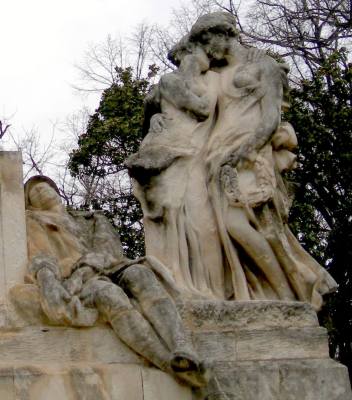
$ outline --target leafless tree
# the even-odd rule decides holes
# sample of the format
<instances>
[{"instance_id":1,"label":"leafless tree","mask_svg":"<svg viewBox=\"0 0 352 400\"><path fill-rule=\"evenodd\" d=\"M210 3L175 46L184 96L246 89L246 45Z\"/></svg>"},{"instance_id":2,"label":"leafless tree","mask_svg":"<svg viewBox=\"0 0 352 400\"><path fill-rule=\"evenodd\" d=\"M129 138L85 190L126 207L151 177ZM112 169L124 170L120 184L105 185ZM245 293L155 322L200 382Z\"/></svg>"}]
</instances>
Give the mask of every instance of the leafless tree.
<instances>
[{"instance_id":1,"label":"leafless tree","mask_svg":"<svg viewBox=\"0 0 352 400\"><path fill-rule=\"evenodd\" d=\"M11 138L16 149L22 152L24 171L24 180L35 174L45 174L47 167L53 159L55 155L55 151L53 146L54 142L55 125L53 127L50 139L48 143L44 145L41 140L37 129L33 127L17 137L13 134L11 134Z\"/></svg>"},{"instance_id":2,"label":"leafless tree","mask_svg":"<svg viewBox=\"0 0 352 400\"><path fill-rule=\"evenodd\" d=\"M150 47L152 30L151 26L144 22L142 22L136 26L128 40L131 46L131 53L133 54L134 58L132 66L133 66L136 78L141 79L145 75L150 53Z\"/></svg>"},{"instance_id":3,"label":"leafless tree","mask_svg":"<svg viewBox=\"0 0 352 400\"><path fill-rule=\"evenodd\" d=\"M151 46L150 45L152 31L152 27L143 22L136 26L129 37L122 37L114 38L110 35L102 42L93 44L89 44L87 49L84 54L82 62L75 65L79 75L79 83L71 86L79 92L101 92L109 87L118 81L118 75L115 69L120 68L132 67L135 77L139 79L148 74L148 62L152 63L149 58Z\"/></svg>"},{"instance_id":4,"label":"leafless tree","mask_svg":"<svg viewBox=\"0 0 352 400\"><path fill-rule=\"evenodd\" d=\"M90 43L84 54L83 61L75 66L79 74L80 83L76 85L72 85L74 89L83 92L100 92L109 87L114 83L116 83L116 66L120 66L123 67L128 65L128 50L121 37L115 38L109 35L104 42L96 43L94 44Z\"/></svg>"},{"instance_id":5,"label":"leafless tree","mask_svg":"<svg viewBox=\"0 0 352 400\"><path fill-rule=\"evenodd\" d=\"M23 163L23 177L25 182L30 177L37 174L51 176L57 184L61 195L67 206L73 206L77 200L79 189L77 184L74 178L72 178L67 167L68 152L67 150L69 147L67 138L63 141L63 145L58 144L57 133L59 130L59 123L53 123L49 141L44 142L38 130L34 127L16 135L9 131L10 140L7 143L9 147L21 151Z\"/></svg>"},{"instance_id":6,"label":"leafless tree","mask_svg":"<svg viewBox=\"0 0 352 400\"><path fill-rule=\"evenodd\" d=\"M0 140L3 137L10 127L11 125L6 122L6 120L0 120Z\"/></svg>"},{"instance_id":7,"label":"leafless tree","mask_svg":"<svg viewBox=\"0 0 352 400\"><path fill-rule=\"evenodd\" d=\"M351 2L347 0L256 0L248 13L248 26L243 28L244 34L255 42L261 42L265 46L275 50L284 58L289 59L294 67L294 72L301 78L305 78L309 75L313 76L318 67L323 65L332 53L343 46L350 46L350 40L352 36L352 19Z\"/></svg>"},{"instance_id":8,"label":"leafless tree","mask_svg":"<svg viewBox=\"0 0 352 400\"><path fill-rule=\"evenodd\" d=\"M172 70L176 67L167 59L167 54L171 47L178 42L181 37L187 34L198 17L204 14L217 11L224 11L229 12L236 16L238 27L242 32L244 24L243 20L245 17L244 12L253 0L242 1L226 0L219 1L215 0L190 0L192 1L182 3L177 9L173 9L171 19L166 26L158 24L153 26L151 42L150 43L152 57L153 61L160 67L160 71L164 72L168 70Z\"/></svg>"},{"instance_id":9,"label":"leafless tree","mask_svg":"<svg viewBox=\"0 0 352 400\"><path fill-rule=\"evenodd\" d=\"M67 206L74 207L79 205L89 209L92 205L92 199L99 197L99 193L101 193L108 184L107 179L102 182L102 178L97 174L88 175L81 173L74 177L70 173L68 166L69 155L77 145L80 135L86 132L88 121L89 121L90 113L89 109L84 107L79 111L68 116L62 128L67 138L61 142L60 149L64 157L61 164L57 178L59 188L62 196L65 201ZM98 165L94 166L98 169L99 165ZM96 161L99 164L100 160Z\"/></svg>"},{"instance_id":10,"label":"leafless tree","mask_svg":"<svg viewBox=\"0 0 352 400\"><path fill-rule=\"evenodd\" d=\"M313 75L319 66L323 65L332 53L343 46L350 48L352 33L352 5L351 0L211 0L191 0L173 12L173 19L166 29L159 26L154 27L154 34L152 42L152 52L156 60L166 69L172 67L166 58L167 52L176 41L188 31L199 15L209 12L218 11L225 11L235 15L240 35L240 41L246 45L260 47L278 55L291 65L293 74L297 81Z\"/></svg>"}]
</instances>

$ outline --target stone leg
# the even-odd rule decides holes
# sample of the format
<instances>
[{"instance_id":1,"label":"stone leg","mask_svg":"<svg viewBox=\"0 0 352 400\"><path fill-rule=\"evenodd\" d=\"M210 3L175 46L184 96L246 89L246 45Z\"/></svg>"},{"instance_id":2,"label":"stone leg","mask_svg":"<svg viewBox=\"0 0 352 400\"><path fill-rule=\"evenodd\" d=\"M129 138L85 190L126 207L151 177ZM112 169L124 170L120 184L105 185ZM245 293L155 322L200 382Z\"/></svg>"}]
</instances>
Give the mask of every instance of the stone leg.
<instances>
[{"instance_id":1,"label":"stone leg","mask_svg":"<svg viewBox=\"0 0 352 400\"><path fill-rule=\"evenodd\" d=\"M199 360L194 349L190 335L186 332L179 314L173 301L151 270L140 264L136 264L127 268L123 273L120 283L126 292L137 300L141 308L142 312L164 341L172 353L172 357L170 363L172 369L178 377L196 387L203 387L207 382L207 372L203 365Z\"/></svg>"},{"instance_id":2,"label":"stone leg","mask_svg":"<svg viewBox=\"0 0 352 400\"><path fill-rule=\"evenodd\" d=\"M158 333L162 338L168 347L174 354L182 354L187 355L196 361L195 351L194 351L190 336L186 332L179 314L173 301L157 279L152 271L140 264L136 264L127 268L123 273L120 283L125 291L138 301L141 308L142 312Z\"/></svg>"},{"instance_id":3,"label":"stone leg","mask_svg":"<svg viewBox=\"0 0 352 400\"><path fill-rule=\"evenodd\" d=\"M132 305L129 299L120 287L110 282L98 280L93 280L86 285L82 292L81 296L85 305L95 305L104 317L111 325L117 336L137 353L141 355L162 370L167 372L170 371L169 364L170 358L170 354L157 335L151 326L145 319Z\"/></svg>"}]
</instances>

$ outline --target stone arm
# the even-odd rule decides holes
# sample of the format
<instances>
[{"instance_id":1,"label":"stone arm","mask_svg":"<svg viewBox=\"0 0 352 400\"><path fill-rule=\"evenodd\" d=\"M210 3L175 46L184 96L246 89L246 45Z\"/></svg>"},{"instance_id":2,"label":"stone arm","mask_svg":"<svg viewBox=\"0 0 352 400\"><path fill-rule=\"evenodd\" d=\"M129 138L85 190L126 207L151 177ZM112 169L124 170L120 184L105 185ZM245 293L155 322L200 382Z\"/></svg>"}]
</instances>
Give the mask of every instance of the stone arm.
<instances>
[{"instance_id":1,"label":"stone arm","mask_svg":"<svg viewBox=\"0 0 352 400\"><path fill-rule=\"evenodd\" d=\"M183 74L177 71L164 75L160 80L160 93L162 98L174 105L175 108L190 113L191 116L200 121L204 120L208 117L210 112L208 99L204 95L200 95L201 91L197 90L197 85L194 77L189 74Z\"/></svg>"},{"instance_id":2,"label":"stone arm","mask_svg":"<svg viewBox=\"0 0 352 400\"><path fill-rule=\"evenodd\" d=\"M32 257L29 263L28 268L32 281L35 281L39 290L39 300L43 311L52 323L62 325L62 324L66 325L70 324L72 317L68 305L72 298L69 292L64 287L60 278L59 268L55 259L49 255L44 253L40 253Z\"/></svg>"}]
</instances>

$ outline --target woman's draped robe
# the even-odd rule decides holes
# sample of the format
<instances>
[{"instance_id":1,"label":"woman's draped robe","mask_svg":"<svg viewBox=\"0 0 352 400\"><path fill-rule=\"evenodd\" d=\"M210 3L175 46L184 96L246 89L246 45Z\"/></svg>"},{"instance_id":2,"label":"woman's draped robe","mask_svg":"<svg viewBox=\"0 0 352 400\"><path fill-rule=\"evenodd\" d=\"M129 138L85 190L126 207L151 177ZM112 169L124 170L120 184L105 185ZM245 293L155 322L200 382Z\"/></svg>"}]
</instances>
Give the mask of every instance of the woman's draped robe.
<instances>
[{"instance_id":1,"label":"woman's draped robe","mask_svg":"<svg viewBox=\"0 0 352 400\"><path fill-rule=\"evenodd\" d=\"M185 295L210 298L242 300L257 299L278 299L276 291L250 257L231 237L226 227L226 212L229 207L241 207L245 209L252 224L268 241L289 282L294 298L311 303L318 310L322 302L321 295L336 288L336 284L330 276L301 246L288 228L287 219L289 200L280 172L291 165L294 157L284 142L276 149L270 138L261 146L255 159L245 168L226 167L230 176L219 178L223 173L222 163L255 135L262 124L271 124L276 117L275 128L279 126L285 75L283 68L266 55L260 62L244 62L222 68L219 73L210 71L203 75L211 108L210 118L202 122L197 122L184 112L166 103L161 109L169 118L166 130L161 136L149 133L142 144L139 156L148 158L148 153L174 153L164 168L150 176L146 183L135 183L135 193L143 207L147 254L154 256L170 269L178 285Z\"/></svg>"}]
</instances>

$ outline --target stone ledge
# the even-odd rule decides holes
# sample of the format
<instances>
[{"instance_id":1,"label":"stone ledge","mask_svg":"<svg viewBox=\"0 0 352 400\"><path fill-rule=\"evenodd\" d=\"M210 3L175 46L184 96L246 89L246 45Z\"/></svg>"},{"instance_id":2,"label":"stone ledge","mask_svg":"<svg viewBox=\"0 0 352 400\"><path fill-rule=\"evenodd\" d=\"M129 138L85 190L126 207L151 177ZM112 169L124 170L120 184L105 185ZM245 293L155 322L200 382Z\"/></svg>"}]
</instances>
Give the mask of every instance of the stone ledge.
<instances>
[{"instance_id":1,"label":"stone ledge","mask_svg":"<svg viewBox=\"0 0 352 400\"><path fill-rule=\"evenodd\" d=\"M194 331L209 330L224 331L236 328L257 329L277 327L284 328L315 327L319 326L318 320L315 312L311 306L307 303L300 302L268 301L212 301L186 301L178 306L183 317L188 326Z\"/></svg>"},{"instance_id":2,"label":"stone ledge","mask_svg":"<svg viewBox=\"0 0 352 400\"><path fill-rule=\"evenodd\" d=\"M318 327L315 313L308 304L295 302L235 302L187 301L179 306L186 325L193 333L195 343L201 357L213 361L231 361L262 359L329 358L325 329ZM144 360L122 343L107 324L91 328L54 327L42 324L35 326L26 326L21 329L8 327L0 329L0 352L3 361L58 362L72 362L79 361L109 363L113 362L124 363L143 364Z\"/></svg>"},{"instance_id":3,"label":"stone ledge","mask_svg":"<svg viewBox=\"0 0 352 400\"><path fill-rule=\"evenodd\" d=\"M20 330L9 330L0 332L0 353L2 362L19 362L42 363L52 362L56 363L87 362L114 363L114 362L123 363L144 364L144 360L137 355L119 340L111 328L107 325L97 326L98 327L80 329L67 327L53 327L49 326L41 327L27 327Z\"/></svg>"},{"instance_id":4,"label":"stone ledge","mask_svg":"<svg viewBox=\"0 0 352 400\"><path fill-rule=\"evenodd\" d=\"M215 375L208 388L208 400L333 400L348 400L352 398L347 369L339 363L329 359L313 359L309 360L279 360L214 363Z\"/></svg>"},{"instance_id":5,"label":"stone ledge","mask_svg":"<svg viewBox=\"0 0 352 400\"><path fill-rule=\"evenodd\" d=\"M186 324L192 332L201 358L210 362L214 372L207 394L193 393L194 399L225 400L346 400L351 399L347 369L328 358L326 331L318 326L315 313L309 305L301 303L273 302L229 302L189 301L179 306ZM181 395L178 389L170 389L168 379L176 384L172 377L160 378L166 374L149 367L145 360L138 356L120 341L108 325L86 328L55 327L42 324L15 329L8 326L0 331L0 400L47 400L48 396L43 387L48 387L60 394L54 400L81 398L74 394L77 387L87 387L85 400L191 400L189 388L181 387L185 392ZM118 379L119 373L108 368L118 368L121 373L128 370L132 376L148 376L150 384L143 382L143 399L139 393L129 392L129 377ZM301 397L299 389L301 383L303 388ZM33 390L39 390L38 394L32 395ZM27 392L33 397L24 397ZM178 395L167 394L167 390ZM97 394L98 386L102 392ZM95 397L89 397L93 393Z\"/></svg>"},{"instance_id":6,"label":"stone ledge","mask_svg":"<svg viewBox=\"0 0 352 400\"><path fill-rule=\"evenodd\" d=\"M144 364L144 359L138 356L123 343L118 338L108 325L102 325L93 328L45 327L27 327L20 330L12 330L0 331L0 352L2 362L33 362L37 363L54 362L78 362L125 363ZM251 330L238 328L231 331L202 331L193 333L194 343L201 357L211 361L265 360L270 359L329 358L326 333L325 329L318 327L307 327L305 328L287 328L259 329Z\"/></svg>"},{"instance_id":7,"label":"stone ledge","mask_svg":"<svg viewBox=\"0 0 352 400\"><path fill-rule=\"evenodd\" d=\"M197 349L200 355L212 361L229 361L283 359L329 358L328 345L326 331L324 328L315 327L315 328L306 327L297 329L293 328L282 329L278 328L261 330L236 329L232 332L217 332L211 331L207 332L203 331L194 333L195 343Z\"/></svg>"}]
</instances>

